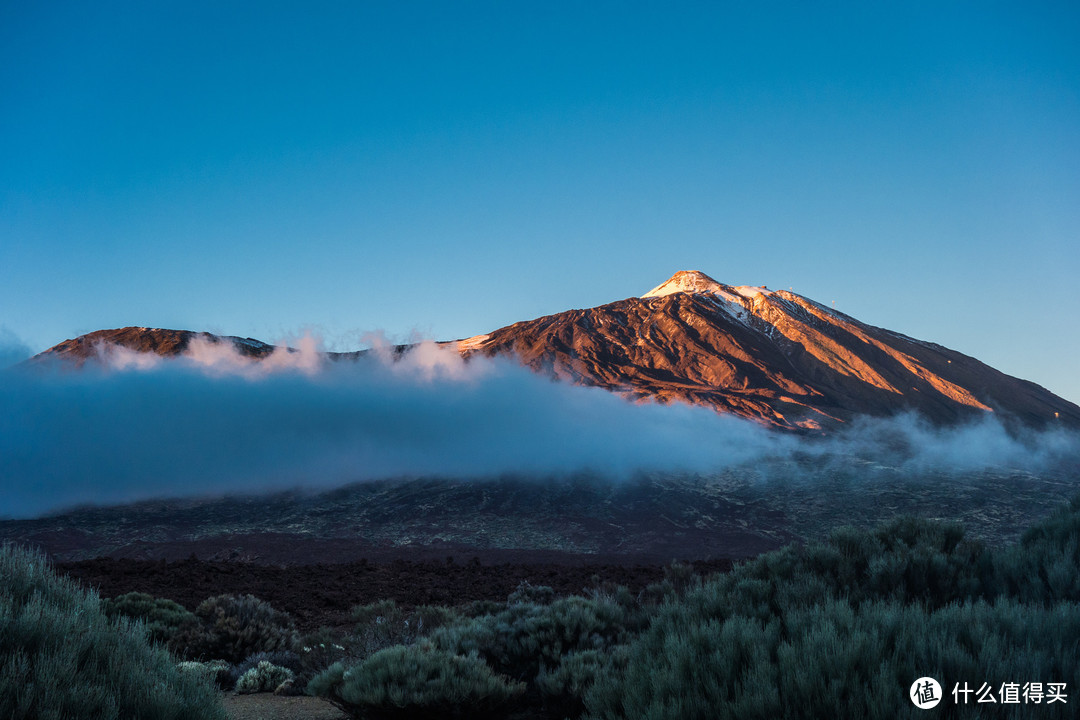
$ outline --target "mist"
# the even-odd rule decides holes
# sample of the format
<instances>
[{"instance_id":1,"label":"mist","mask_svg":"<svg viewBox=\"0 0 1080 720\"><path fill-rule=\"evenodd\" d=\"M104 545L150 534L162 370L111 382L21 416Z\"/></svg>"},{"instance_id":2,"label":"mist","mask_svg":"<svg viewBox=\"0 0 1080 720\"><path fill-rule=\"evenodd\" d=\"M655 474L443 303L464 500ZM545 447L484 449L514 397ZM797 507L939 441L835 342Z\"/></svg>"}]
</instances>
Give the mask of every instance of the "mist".
<instances>
[{"instance_id":1,"label":"mist","mask_svg":"<svg viewBox=\"0 0 1080 720\"><path fill-rule=\"evenodd\" d=\"M4 325L0 325L0 371L8 368L28 358L31 354L31 350L14 332Z\"/></svg>"},{"instance_id":2,"label":"mist","mask_svg":"<svg viewBox=\"0 0 1080 720\"><path fill-rule=\"evenodd\" d=\"M1060 431L1012 437L993 419L951 430L936 430L911 417L861 421L825 440L809 440L774 432L751 422L683 404L632 403L616 393L548 380L510 361L474 357L465 362L455 351L424 341L399 358L379 344L359 362L326 360L314 338L304 337L293 352L282 347L262 362L241 356L229 344L194 341L185 356L170 359L113 348L99 348L99 361L78 370L60 366L17 367L0 373L0 516L31 517L81 504L113 504L152 498L252 493L293 488L321 490L357 481L424 476L487 478L508 474L539 477L584 472L618 481L645 472L711 473L806 453L836 461L854 454L902 467L966 470L1003 465L1032 471L1080 454L1077 434Z\"/></svg>"}]
</instances>

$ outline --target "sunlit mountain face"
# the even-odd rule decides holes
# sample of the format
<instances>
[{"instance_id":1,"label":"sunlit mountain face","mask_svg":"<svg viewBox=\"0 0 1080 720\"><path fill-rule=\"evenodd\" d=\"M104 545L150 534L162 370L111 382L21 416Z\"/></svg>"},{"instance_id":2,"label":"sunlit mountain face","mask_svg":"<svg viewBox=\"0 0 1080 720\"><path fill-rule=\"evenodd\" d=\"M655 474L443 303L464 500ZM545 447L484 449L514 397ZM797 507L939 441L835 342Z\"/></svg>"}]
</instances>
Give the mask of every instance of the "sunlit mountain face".
<instances>
[{"instance_id":1,"label":"sunlit mountain face","mask_svg":"<svg viewBox=\"0 0 1080 720\"><path fill-rule=\"evenodd\" d=\"M698 271L683 271L642 296L583 310L572 310L505 327L459 343L463 353L512 354L537 371L646 398L701 404L784 429L825 429L839 426L858 415L882 416L914 410L935 423L948 424L990 413L1040 428L1054 422L1080 425L1080 408L1027 381L1011 377L956 351L869 325L795 293L754 286L727 286Z\"/></svg>"}]
</instances>

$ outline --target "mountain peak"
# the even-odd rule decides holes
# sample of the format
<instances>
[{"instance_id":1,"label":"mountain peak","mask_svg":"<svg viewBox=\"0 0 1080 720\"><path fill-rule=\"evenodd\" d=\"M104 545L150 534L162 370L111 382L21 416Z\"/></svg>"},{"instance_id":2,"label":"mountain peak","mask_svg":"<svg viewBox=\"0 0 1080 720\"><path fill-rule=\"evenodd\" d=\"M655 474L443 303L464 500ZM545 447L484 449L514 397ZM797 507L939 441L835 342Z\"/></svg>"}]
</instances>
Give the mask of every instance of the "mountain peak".
<instances>
[{"instance_id":1,"label":"mountain peak","mask_svg":"<svg viewBox=\"0 0 1080 720\"><path fill-rule=\"evenodd\" d=\"M670 279L640 297L644 298L661 297L677 293L711 293L733 300L737 297L749 298L761 294L767 295L772 293L764 286L732 286L720 283L701 271L691 270L676 272Z\"/></svg>"}]
</instances>

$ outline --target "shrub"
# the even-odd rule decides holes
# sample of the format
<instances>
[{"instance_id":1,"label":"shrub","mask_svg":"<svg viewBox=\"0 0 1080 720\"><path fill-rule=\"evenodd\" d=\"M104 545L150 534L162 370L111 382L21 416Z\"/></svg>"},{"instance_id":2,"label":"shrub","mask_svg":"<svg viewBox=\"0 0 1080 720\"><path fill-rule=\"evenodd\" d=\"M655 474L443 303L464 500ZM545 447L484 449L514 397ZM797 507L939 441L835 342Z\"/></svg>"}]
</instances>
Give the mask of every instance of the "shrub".
<instances>
[{"instance_id":1,"label":"shrub","mask_svg":"<svg viewBox=\"0 0 1080 720\"><path fill-rule=\"evenodd\" d=\"M416 607L412 614L417 620L422 633L429 633L435 629L457 623L465 619L465 615L457 608L434 605L423 605Z\"/></svg>"},{"instance_id":2,"label":"shrub","mask_svg":"<svg viewBox=\"0 0 1080 720\"><path fill-rule=\"evenodd\" d=\"M243 673L236 683L236 692L240 694L250 694L266 692L273 692L285 683L294 680L295 676L292 670L275 665L267 661L263 660Z\"/></svg>"},{"instance_id":3,"label":"shrub","mask_svg":"<svg viewBox=\"0 0 1080 720\"><path fill-rule=\"evenodd\" d=\"M258 652L248 657L245 661L234 666L230 666L228 675L229 687L236 687L239 691L238 682L247 672L265 662L277 667L289 670L294 675L303 675L304 667L300 656L292 651L275 651L271 652ZM275 690L276 685L269 690ZM257 690L256 692L262 692L265 690Z\"/></svg>"},{"instance_id":4,"label":"shrub","mask_svg":"<svg viewBox=\"0 0 1080 720\"><path fill-rule=\"evenodd\" d=\"M196 626L199 621L195 615L179 604L169 599L157 598L145 593L133 592L110 599L102 599L102 611L109 617L123 616L143 621L150 639L166 643L178 632L184 628Z\"/></svg>"},{"instance_id":5,"label":"shrub","mask_svg":"<svg viewBox=\"0 0 1080 720\"><path fill-rule=\"evenodd\" d=\"M461 614L452 609L435 606L419 606L409 613L398 607L393 599L355 606L352 611L353 618L357 623L352 637L345 643L354 659L368 656L379 650L398 645L409 645L428 635L432 630L461 621Z\"/></svg>"},{"instance_id":6,"label":"shrub","mask_svg":"<svg viewBox=\"0 0 1080 720\"><path fill-rule=\"evenodd\" d=\"M946 689L956 682L986 682L996 689L1004 682L1035 681L1077 683L1080 679L1076 637L1080 636L1080 603L1064 602L1029 605L995 595L997 559L978 544L965 541L958 526L901 519L868 531L838 530L825 542L771 552L688 591L682 599L672 594L657 610L648 629L626 646L626 668L600 666L584 697L591 718L684 718L919 717L920 711L903 696L911 681L923 675L937 677ZM1058 519L1058 532L1036 531L1024 539L1045 558L1068 558L1073 540L1065 520ZM979 707L983 717L1023 716L1022 706ZM960 708L952 704L941 710L944 717L955 716Z\"/></svg>"},{"instance_id":7,"label":"shrub","mask_svg":"<svg viewBox=\"0 0 1080 720\"><path fill-rule=\"evenodd\" d=\"M606 673L617 672L625 657L620 647L613 651L602 652L594 650L587 650L568 654L552 669L542 664L536 678L535 685L545 709L554 717L567 718L580 716L585 709L584 696L600 676Z\"/></svg>"},{"instance_id":8,"label":"shrub","mask_svg":"<svg viewBox=\"0 0 1080 720\"><path fill-rule=\"evenodd\" d=\"M745 616L766 623L784 609L814 606L833 596L853 603L882 600L919 603L935 609L957 601L989 597L995 584L993 556L979 543L966 540L959 525L901 517L869 531L841 528L831 534L826 541L813 543L805 547L790 546L758 557L686 592L685 601L700 605L707 617ZM668 595L668 602L678 602L678 595Z\"/></svg>"},{"instance_id":9,"label":"shrub","mask_svg":"<svg viewBox=\"0 0 1080 720\"><path fill-rule=\"evenodd\" d=\"M85 591L69 579L56 577L42 554L5 545L0 548L0 716L11 720L92 718L106 720L137 718L148 720L224 720L225 714L213 689L203 677L181 673L165 650L148 643L142 623L105 616L96 593Z\"/></svg>"},{"instance_id":10,"label":"shrub","mask_svg":"<svg viewBox=\"0 0 1080 720\"><path fill-rule=\"evenodd\" d=\"M221 595L203 600L194 613L201 620L199 625L186 627L172 637L169 646L180 656L192 659L223 659L236 664L255 653L290 649L297 637L292 618L251 595Z\"/></svg>"},{"instance_id":11,"label":"shrub","mask_svg":"<svg viewBox=\"0 0 1080 720\"><path fill-rule=\"evenodd\" d=\"M467 618L474 618L497 613L505 608L506 603L492 600L475 600L464 604L460 608L461 615Z\"/></svg>"},{"instance_id":12,"label":"shrub","mask_svg":"<svg viewBox=\"0 0 1080 720\"><path fill-rule=\"evenodd\" d=\"M397 607L396 602L392 599L385 599L376 602L354 606L351 612L353 620L357 625L358 630L371 624L381 624L385 622L395 622L405 617L403 611Z\"/></svg>"},{"instance_id":13,"label":"shrub","mask_svg":"<svg viewBox=\"0 0 1080 720\"><path fill-rule=\"evenodd\" d=\"M497 675L477 656L462 656L438 649L427 641L413 646L397 646L378 651L352 668L338 662L310 681L307 694L324 697L354 717L400 718L405 719L459 717L479 718L491 716L503 711L524 693L525 685Z\"/></svg>"},{"instance_id":14,"label":"shrub","mask_svg":"<svg viewBox=\"0 0 1080 720\"><path fill-rule=\"evenodd\" d=\"M201 677L214 684L221 689L232 689L235 685L235 679L232 675L233 666L226 661L220 660L206 662L196 661L180 661L176 666L180 672L193 674Z\"/></svg>"},{"instance_id":15,"label":"shrub","mask_svg":"<svg viewBox=\"0 0 1080 720\"><path fill-rule=\"evenodd\" d=\"M510 594L507 599L507 604L512 604L526 602L541 605L550 604L555 598L555 592L550 586L535 586L528 582L523 580L519 584L515 591Z\"/></svg>"},{"instance_id":16,"label":"shrub","mask_svg":"<svg viewBox=\"0 0 1080 720\"><path fill-rule=\"evenodd\" d=\"M575 596L558 599L547 605L524 602L509 604L497 614L475 618L434 631L430 637L438 647L460 654L476 653L497 671L518 680L531 680L537 676L541 663L551 667L557 665L563 656L572 652L587 650L605 650L626 638L626 610L618 604Z\"/></svg>"},{"instance_id":17,"label":"shrub","mask_svg":"<svg viewBox=\"0 0 1080 720\"><path fill-rule=\"evenodd\" d=\"M1080 496L1045 519L1027 530L1018 544L998 554L995 564L999 593L1029 602L1046 603L1062 600L1080 601L1080 573L1076 572L1080 564Z\"/></svg>"},{"instance_id":18,"label":"shrub","mask_svg":"<svg viewBox=\"0 0 1080 720\"><path fill-rule=\"evenodd\" d=\"M299 658L300 667L296 670L299 683L305 685L313 677L335 663L365 656L356 647L352 636L348 636L338 631L325 627L304 635L295 642L294 649Z\"/></svg>"}]
</instances>

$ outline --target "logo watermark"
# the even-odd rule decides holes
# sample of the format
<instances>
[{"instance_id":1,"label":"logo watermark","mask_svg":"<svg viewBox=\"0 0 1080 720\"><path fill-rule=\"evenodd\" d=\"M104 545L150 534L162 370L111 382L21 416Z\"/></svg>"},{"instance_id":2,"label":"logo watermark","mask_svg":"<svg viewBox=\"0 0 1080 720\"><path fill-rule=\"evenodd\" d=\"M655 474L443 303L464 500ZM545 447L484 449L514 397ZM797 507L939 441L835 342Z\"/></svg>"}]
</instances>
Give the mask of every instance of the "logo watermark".
<instances>
[{"instance_id":1,"label":"logo watermark","mask_svg":"<svg viewBox=\"0 0 1080 720\"><path fill-rule=\"evenodd\" d=\"M954 704L959 705L991 703L996 704L1047 704L1060 703L1064 704L1068 703L1067 683L1051 682L1005 682L995 687L984 681L977 688L964 681L955 683L951 693ZM942 688L938 681L927 675L916 680L910 687L909 697L914 704L921 709L929 709L937 706L943 698Z\"/></svg>"},{"instance_id":2,"label":"logo watermark","mask_svg":"<svg viewBox=\"0 0 1080 720\"><path fill-rule=\"evenodd\" d=\"M918 679L911 685L909 696L914 704L921 709L929 709L938 705L941 701L943 696L940 684L934 678L926 676Z\"/></svg>"}]
</instances>

